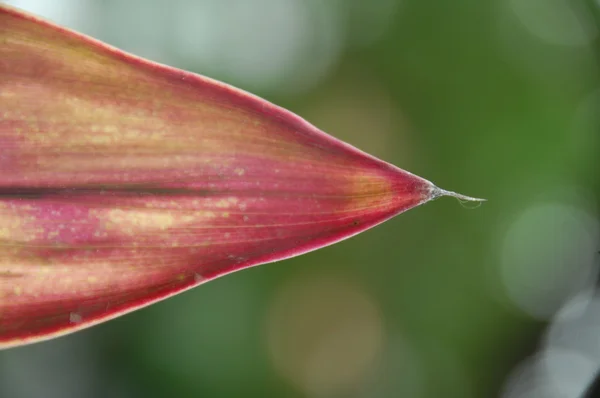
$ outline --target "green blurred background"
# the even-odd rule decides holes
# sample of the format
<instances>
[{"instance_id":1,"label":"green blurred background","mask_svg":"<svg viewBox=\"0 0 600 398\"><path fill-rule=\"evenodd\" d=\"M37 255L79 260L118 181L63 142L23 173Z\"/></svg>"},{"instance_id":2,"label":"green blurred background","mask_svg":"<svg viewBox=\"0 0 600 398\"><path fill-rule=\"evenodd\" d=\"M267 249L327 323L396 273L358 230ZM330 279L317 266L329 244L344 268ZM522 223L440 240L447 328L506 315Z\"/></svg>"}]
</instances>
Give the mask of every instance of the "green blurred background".
<instances>
[{"instance_id":1,"label":"green blurred background","mask_svg":"<svg viewBox=\"0 0 600 398\"><path fill-rule=\"evenodd\" d=\"M219 79L255 93L297 113L329 133L450 190L490 199L481 208L462 207L456 200L443 199L407 213L355 238L304 256L239 272L103 325L53 341L0 352L0 398L164 397L453 398L520 397L579 398L600 367L600 294L596 293L599 258L600 148L600 3L589 0L17 0L8 2L139 55Z\"/></svg>"}]
</instances>

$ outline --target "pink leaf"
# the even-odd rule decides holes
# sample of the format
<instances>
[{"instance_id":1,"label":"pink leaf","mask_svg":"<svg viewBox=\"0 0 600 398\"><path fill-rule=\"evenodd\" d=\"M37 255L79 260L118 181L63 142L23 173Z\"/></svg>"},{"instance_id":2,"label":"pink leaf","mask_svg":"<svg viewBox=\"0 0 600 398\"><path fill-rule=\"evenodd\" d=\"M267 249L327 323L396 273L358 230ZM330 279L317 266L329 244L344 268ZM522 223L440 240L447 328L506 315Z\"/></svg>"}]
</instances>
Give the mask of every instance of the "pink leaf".
<instances>
[{"instance_id":1,"label":"pink leaf","mask_svg":"<svg viewBox=\"0 0 600 398\"><path fill-rule=\"evenodd\" d=\"M398 214L446 193L427 181L366 154L322 132L294 114L250 94L214 80L140 59L86 37L0 4L0 348L43 340L87 327L147 305L236 270L305 253L355 235Z\"/></svg>"}]
</instances>

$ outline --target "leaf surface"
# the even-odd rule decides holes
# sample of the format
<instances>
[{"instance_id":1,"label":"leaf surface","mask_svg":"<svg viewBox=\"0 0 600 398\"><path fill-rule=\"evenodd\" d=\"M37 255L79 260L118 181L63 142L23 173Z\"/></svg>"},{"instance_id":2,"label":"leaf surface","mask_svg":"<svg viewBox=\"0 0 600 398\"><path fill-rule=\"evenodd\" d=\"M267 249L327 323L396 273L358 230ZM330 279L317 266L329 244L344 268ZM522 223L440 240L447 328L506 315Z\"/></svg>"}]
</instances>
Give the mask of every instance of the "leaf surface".
<instances>
[{"instance_id":1,"label":"leaf surface","mask_svg":"<svg viewBox=\"0 0 600 398\"><path fill-rule=\"evenodd\" d=\"M239 269L298 255L345 239L439 195L440 191L427 181L366 154L322 132L299 117L260 98L214 80L140 59L77 33L0 4L0 347L8 347L51 338L107 320Z\"/></svg>"}]
</instances>

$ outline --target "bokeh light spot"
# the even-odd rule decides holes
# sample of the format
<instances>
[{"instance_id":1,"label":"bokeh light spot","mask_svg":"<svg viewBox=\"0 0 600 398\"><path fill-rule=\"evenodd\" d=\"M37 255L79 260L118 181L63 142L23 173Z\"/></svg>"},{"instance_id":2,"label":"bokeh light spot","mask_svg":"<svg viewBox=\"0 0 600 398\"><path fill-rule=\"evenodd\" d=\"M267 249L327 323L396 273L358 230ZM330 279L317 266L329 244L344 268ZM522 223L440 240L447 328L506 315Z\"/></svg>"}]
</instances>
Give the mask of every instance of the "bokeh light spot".
<instances>
[{"instance_id":1,"label":"bokeh light spot","mask_svg":"<svg viewBox=\"0 0 600 398\"><path fill-rule=\"evenodd\" d=\"M597 34L597 30L586 17L586 15L575 8L578 4L574 2L566 0L510 0L510 5L513 11L523 25L532 34L539 39L552 44L571 46L579 46L589 44Z\"/></svg>"},{"instance_id":2,"label":"bokeh light spot","mask_svg":"<svg viewBox=\"0 0 600 398\"><path fill-rule=\"evenodd\" d=\"M43 0L4 0L0 1L10 5L36 14L55 22L83 32L89 32L91 22L90 14L92 3L90 0L55 0L51 1Z\"/></svg>"},{"instance_id":3,"label":"bokeh light spot","mask_svg":"<svg viewBox=\"0 0 600 398\"><path fill-rule=\"evenodd\" d=\"M395 155L402 159L405 164L409 164L410 160L411 147L407 141L406 133L409 128L402 116L401 110L397 109L384 87L368 77L368 75L357 70L342 74L331 87L319 96L303 113L310 121L324 130L342 139L367 152L384 159L388 159ZM400 145L397 141L402 141Z\"/></svg>"},{"instance_id":4,"label":"bokeh light spot","mask_svg":"<svg viewBox=\"0 0 600 398\"><path fill-rule=\"evenodd\" d=\"M595 292L590 299L590 292L582 292L581 294L568 301L555 316L545 336L545 347L549 349L556 348L565 349L578 352L593 360L596 365L600 365L600 335L598 331L600 330L600 293Z\"/></svg>"},{"instance_id":5,"label":"bokeh light spot","mask_svg":"<svg viewBox=\"0 0 600 398\"><path fill-rule=\"evenodd\" d=\"M342 275L312 275L296 278L283 285L273 299L267 318L267 343L271 358L277 371L286 379L307 395L311 397L334 396L338 394L346 394L360 387L375 364L375 359L379 356L384 340L383 320L379 309L374 301L365 291L362 286L349 281Z\"/></svg>"},{"instance_id":6,"label":"bokeh light spot","mask_svg":"<svg viewBox=\"0 0 600 398\"><path fill-rule=\"evenodd\" d=\"M533 317L544 319L550 317L570 297L587 288L594 283L596 251L599 239L599 229L596 220L585 210L573 204L560 202L540 202L532 205L519 214L506 233L502 248L502 256L501 275L509 297L518 307Z\"/></svg>"},{"instance_id":7,"label":"bokeh light spot","mask_svg":"<svg viewBox=\"0 0 600 398\"><path fill-rule=\"evenodd\" d=\"M188 64L196 65L195 69L238 82L248 89L283 94L308 90L323 77L338 57L343 45L342 27L333 5L312 1L290 0L258 0L250 2L243 0L233 0L226 2L218 0L186 1L180 0L173 3L177 23L173 25L173 47L178 57Z\"/></svg>"},{"instance_id":8,"label":"bokeh light spot","mask_svg":"<svg viewBox=\"0 0 600 398\"><path fill-rule=\"evenodd\" d=\"M539 353L525 360L513 370L504 387L502 398L580 398L592 379L596 370L595 363L585 356L575 351L560 349L550 349Z\"/></svg>"}]
</instances>

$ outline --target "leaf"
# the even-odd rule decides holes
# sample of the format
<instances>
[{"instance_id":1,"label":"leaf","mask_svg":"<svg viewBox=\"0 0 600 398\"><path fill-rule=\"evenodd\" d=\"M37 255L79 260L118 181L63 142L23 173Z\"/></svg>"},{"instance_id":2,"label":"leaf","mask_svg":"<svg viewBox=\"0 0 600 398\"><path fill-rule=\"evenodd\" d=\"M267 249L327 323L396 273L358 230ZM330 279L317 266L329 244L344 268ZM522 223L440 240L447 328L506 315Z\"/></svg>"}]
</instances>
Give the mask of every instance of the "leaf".
<instances>
[{"instance_id":1,"label":"leaf","mask_svg":"<svg viewBox=\"0 0 600 398\"><path fill-rule=\"evenodd\" d=\"M353 236L402 212L448 192L438 189L427 181L366 154L322 132L294 114L250 94L214 80L140 59L77 33L0 4L0 347L9 347L52 338L119 316L233 271L302 254Z\"/></svg>"}]
</instances>

